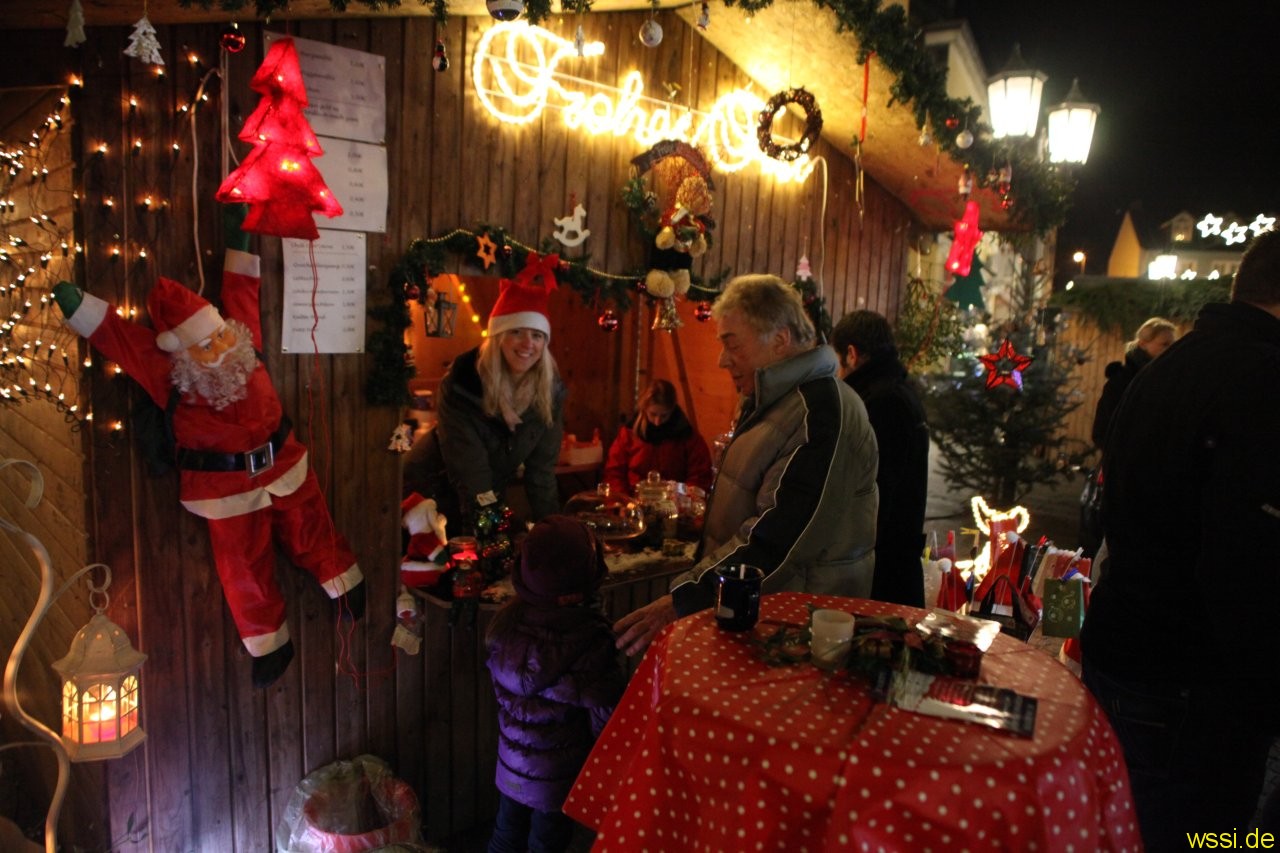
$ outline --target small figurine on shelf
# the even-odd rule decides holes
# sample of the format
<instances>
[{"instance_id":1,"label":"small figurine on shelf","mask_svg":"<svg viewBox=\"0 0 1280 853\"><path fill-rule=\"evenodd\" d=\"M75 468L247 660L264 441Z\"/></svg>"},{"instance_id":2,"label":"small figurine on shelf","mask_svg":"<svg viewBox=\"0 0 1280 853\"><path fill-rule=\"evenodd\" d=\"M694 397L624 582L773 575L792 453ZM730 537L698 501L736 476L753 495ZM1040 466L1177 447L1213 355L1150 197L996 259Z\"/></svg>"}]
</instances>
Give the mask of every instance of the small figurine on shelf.
<instances>
[{"instance_id":1,"label":"small figurine on shelf","mask_svg":"<svg viewBox=\"0 0 1280 853\"><path fill-rule=\"evenodd\" d=\"M408 532L410 537L401 566L401 582L409 587L436 587L446 572L448 555L445 550L447 520L443 514L438 512L436 502L413 491L402 503L402 525Z\"/></svg>"},{"instance_id":2,"label":"small figurine on shelf","mask_svg":"<svg viewBox=\"0 0 1280 853\"><path fill-rule=\"evenodd\" d=\"M448 540L449 564L452 570L451 586L452 602L449 619L450 627L460 624L466 627L475 627L479 599L484 586L484 578L482 572L476 567L479 561L478 544L474 537L460 536Z\"/></svg>"}]
</instances>

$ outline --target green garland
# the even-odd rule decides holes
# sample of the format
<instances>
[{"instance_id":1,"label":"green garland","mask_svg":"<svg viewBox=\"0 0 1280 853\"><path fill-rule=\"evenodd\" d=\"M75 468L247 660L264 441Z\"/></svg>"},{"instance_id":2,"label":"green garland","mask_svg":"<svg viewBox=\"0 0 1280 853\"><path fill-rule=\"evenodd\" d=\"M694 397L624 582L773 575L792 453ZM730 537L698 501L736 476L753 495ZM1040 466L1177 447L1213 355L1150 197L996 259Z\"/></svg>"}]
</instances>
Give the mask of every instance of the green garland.
<instances>
[{"instance_id":1,"label":"green garland","mask_svg":"<svg viewBox=\"0 0 1280 853\"><path fill-rule=\"evenodd\" d=\"M408 303L411 298L425 305L430 278L446 272L448 256L455 256L459 262L477 269L482 274L511 279L524 267L528 253L535 251L543 255L560 252L564 247L549 237L537 249L510 237L504 228L482 225L473 230L458 228L436 237L415 240L393 270L388 280L388 299L369 306L366 312L378 328L368 335L366 347L373 363L365 387L367 401L373 405L406 405L409 401L408 382L415 373L404 337L412 319ZM642 283L644 272L637 270L621 275L606 273L590 267L588 254L574 259L562 258L560 267L555 274L558 285L570 287L586 304L594 307L609 303L622 315L630 309L633 294ZM721 282L728 273L727 268L707 283L697 279L690 292L690 298L702 298L719 292ZM496 247L493 266L485 270L477 253L478 239L486 234Z\"/></svg>"},{"instance_id":2,"label":"green garland","mask_svg":"<svg viewBox=\"0 0 1280 853\"><path fill-rule=\"evenodd\" d=\"M1154 281L1125 279L1077 282L1072 290L1055 292L1049 304L1072 310L1091 320L1101 331L1118 332L1122 335L1131 335L1147 318L1159 316L1181 323L1192 322L1203 306L1212 302L1226 302L1229 297L1231 278L1221 278L1216 280Z\"/></svg>"}]
</instances>

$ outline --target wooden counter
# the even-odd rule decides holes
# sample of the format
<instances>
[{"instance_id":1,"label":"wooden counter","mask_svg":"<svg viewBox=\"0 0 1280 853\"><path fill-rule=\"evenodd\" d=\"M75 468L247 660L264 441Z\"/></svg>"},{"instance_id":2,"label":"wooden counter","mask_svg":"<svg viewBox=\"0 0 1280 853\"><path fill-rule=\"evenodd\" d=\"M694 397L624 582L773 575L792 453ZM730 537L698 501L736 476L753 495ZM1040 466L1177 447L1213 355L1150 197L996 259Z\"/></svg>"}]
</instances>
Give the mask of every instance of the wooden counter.
<instances>
[{"instance_id":1,"label":"wooden counter","mask_svg":"<svg viewBox=\"0 0 1280 853\"><path fill-rule=\"evenodd\" d=\"M425 790L419 791L423 816L423 833L429 843L438 843L491 821L497 812L497 793L494 783L497 747L496 701L485 661L484 632L500 604L490 601L481 603L474 626L449 626L450 602L424 593L417 594L424 611L424 644L419 660L424 669L423 721L403 720L400 725L423 725L425 732ZM611 573L600 589L606 614L612 621L665 594L671 577L687 568L693 562L687 557L664 557L655 552L607 557ZM638 661L627 661L630 670Z\"/></svg>"}]
</instances>

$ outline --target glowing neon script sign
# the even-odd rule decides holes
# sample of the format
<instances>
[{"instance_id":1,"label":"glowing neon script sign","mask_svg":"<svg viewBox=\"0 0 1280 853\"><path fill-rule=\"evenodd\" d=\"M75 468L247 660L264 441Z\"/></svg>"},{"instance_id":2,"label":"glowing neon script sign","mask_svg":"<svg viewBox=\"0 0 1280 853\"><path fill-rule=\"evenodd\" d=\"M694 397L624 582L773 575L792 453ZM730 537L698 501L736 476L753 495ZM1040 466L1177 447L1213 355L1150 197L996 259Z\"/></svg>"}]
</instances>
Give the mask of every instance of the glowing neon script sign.
<instances>
[{"instance_id":1,"label":"glowing neon script sign","mask_svg":"<svg viewBox=\"0 0 1280 853\"><path fill-rule=\"evenodd\" d=\"M716 169L732 173L753 164L779 181L804 182L816 164L806 154L789 163L774 159L761 152L756 135L757 117L765 105L764 101L741 88L719 98L707 114L646 97L643 77L636 70L627 73L617 88L557 71L561 62L578 54L575 44L547 30L520 22L493 24L477 43L471 78L477 97L491 115L503 122L523 124L533 121L554 101L561 108L565 126L592 134L630 135L645 148L663 139L676 139L704 147ZM605 52L602 42L585 42L583 57L599 57Z\"/></svg>"}]
</instances>

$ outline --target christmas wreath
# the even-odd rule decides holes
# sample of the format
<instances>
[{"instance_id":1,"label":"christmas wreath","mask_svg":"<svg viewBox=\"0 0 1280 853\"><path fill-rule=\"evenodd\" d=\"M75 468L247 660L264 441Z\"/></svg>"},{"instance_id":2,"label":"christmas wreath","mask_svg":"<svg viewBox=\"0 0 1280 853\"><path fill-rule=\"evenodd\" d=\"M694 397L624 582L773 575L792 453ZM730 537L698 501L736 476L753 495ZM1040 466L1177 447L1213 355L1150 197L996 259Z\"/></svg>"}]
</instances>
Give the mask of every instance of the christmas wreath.
<instances>
[{"instance_id":1,"label":"christmas wreath","mask_svg":"<svg viewBox=\"0 0 1280 853\"><path fill-rule=\"evenodd\" d=\"M757 134L760 149L770 158L786 161L794 161L809 150L818 137L823 125L822 114L812 93L803 88L792 88L776 94L770 99L760 113ZM790 104L795 104L805 111L805 126L799 141L790 145L782 145L775 141L772 128L776 114Z\"/></svg>"}]
</instances>

